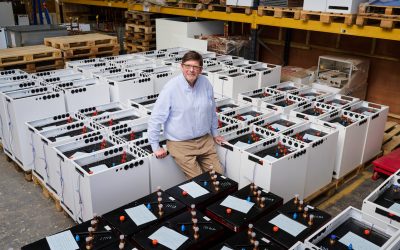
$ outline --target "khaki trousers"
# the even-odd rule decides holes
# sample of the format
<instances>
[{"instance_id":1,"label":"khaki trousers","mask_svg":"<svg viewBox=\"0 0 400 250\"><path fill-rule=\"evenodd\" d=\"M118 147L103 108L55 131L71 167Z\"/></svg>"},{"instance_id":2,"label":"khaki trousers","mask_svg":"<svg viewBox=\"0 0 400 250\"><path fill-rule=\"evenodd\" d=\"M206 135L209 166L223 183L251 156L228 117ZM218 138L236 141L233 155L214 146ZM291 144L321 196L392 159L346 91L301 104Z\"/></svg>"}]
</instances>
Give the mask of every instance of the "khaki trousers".
<instances>
[{"instance_id":1,"label":"khaki trousers","mask_svg":"<svg viewBox=\"0 0 400 250\"><path fill-rule=\"evenodd\" d=\"M211 165L215 171L222 174L222 170L220 162L216 153L215 143L211 135L207 134L207 135L195 139L184 141L167 141L167 148L169 152L173 158L183 171L188 179L192 178L210 170Z\"/></svg>"}]
</instances>

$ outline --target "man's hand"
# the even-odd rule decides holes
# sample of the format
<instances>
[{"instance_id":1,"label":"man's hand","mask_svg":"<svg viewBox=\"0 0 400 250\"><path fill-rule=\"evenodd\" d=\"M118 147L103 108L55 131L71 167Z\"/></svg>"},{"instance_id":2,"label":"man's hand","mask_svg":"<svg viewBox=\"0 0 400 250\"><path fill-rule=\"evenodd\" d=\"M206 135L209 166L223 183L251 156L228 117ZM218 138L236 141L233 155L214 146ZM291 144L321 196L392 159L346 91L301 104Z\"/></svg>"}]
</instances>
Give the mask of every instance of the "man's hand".
<instances>
[{"instance_id":1,"label":"man's hand","mask_svg":"<svg viewBox=\"0 0 400 250\"><path fill-rule=\"evenodd\" d=\"M156 158L161 159L166 157L167 155L167 151L163 148L161 148L156 151L154 153L156 157Z\"/></svg>"},{"instance_id":2,"label":"man's hand","mask_svg":"<svg viewBox=\"0 0 400 250\"><path fill-rule=\"evenodd\" d=\"M224 136L215 136L213 139L215 140L213 141L219 145L222 145L220 144L226 140L222 137Z\"/></svg>"}]
</instances>

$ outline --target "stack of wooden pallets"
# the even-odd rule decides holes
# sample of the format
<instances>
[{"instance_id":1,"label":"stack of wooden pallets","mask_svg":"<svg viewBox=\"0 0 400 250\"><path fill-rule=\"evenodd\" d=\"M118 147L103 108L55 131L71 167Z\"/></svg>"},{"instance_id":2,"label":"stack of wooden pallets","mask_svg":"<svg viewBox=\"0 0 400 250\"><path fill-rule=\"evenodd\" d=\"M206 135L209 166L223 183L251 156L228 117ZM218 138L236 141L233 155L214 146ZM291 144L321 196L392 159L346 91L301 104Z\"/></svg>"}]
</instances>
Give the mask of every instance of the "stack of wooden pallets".
<instances>
[{"instance_id":1,"label":"stack of wooden pallets","mask_svg":"<svg viewBox=\"0 0 400 250\"><path fill-rule=\"evenodd\" d=\"M371 5L366 3L364 4L360 4L359 9L359 13L357 17L356 24L359 26L369 25L370 26L379 26L382 28L388 29L399 28L400 26L400 6L389 6Z\"/></svg>"},{"instance_id":2,"label":"stack of wooden pallets","mask_svg":"<svg viewBox=\"0 0 400 250\"><path fill-rule=\"evenodd\" d=\"M60 69L64 67L64 63L61 52L59 49L48 47L44 45L37 45L31 46L4 49L0 50L0 70L14 69L18 68L23 70L29 73L39 72L40 71Z\"/></svg>"},{"instance_id":3,"label":"stack of wooden pallets","mask_svg":"<svg viewBox=\"0 0 400 250\"><path fill-rule=\"evenodd\" d=\"M127 18L125 38L125 46L128 53L133 53L145 51L152 50L156 48L156 31L155 22L156 14L144 12L128 11L126 15Z\"/></svg>"},{"instance_id":4,"label":"stack of wooden pallets","mask_svg":"<svg viewBox=\"0 0 400 250\"><path fill-rule=\"evenodd\" d=\"M56 48L62 50L65 61L72 60L90 58L100 57L107 56L114 56L119 54L119 46L117 37L95 33L92 34L78 35L46 38L44 39L45 45Z\"/></svg>"}]
</instances>

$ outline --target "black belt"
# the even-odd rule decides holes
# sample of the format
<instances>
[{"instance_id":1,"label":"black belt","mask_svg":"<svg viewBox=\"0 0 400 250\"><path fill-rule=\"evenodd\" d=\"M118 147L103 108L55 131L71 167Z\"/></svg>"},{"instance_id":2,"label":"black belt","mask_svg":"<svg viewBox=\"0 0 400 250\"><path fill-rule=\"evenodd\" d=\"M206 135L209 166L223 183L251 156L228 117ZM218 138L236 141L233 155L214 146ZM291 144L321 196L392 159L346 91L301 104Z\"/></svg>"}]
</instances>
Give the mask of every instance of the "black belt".
<instances>
[{"instance_id":1,"label":"black belt","mask_svg":"<svg viewBox=\"0 0 400 250\"><path fill-rule=\"evenodd\" d=\"M206 135L200 136L189 140L196 140L201 138L209 134L204 134Z\"/></svg>"}]
</instances>

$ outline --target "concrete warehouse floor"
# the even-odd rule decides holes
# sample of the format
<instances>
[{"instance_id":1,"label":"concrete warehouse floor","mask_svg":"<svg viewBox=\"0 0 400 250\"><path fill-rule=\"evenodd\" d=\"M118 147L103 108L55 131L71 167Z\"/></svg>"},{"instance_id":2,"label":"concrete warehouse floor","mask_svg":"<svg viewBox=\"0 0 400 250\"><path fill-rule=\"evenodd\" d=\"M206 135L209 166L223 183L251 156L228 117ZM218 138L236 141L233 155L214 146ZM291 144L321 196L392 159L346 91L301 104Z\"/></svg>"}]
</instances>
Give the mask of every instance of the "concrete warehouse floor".
<instances>
[{"instance_id":1,"label":"concrete warehouse floor","mask_svg":"<svg viewBox=\"0 0 400 250\"><path fill-rule=\"evenodd\" d=\"M69 217L65 216L63 212L57 212L53 200L44 198L40 187L30 182L25 181L23 172L17 172L12 162L7 162L5 154L1 152L0 155L0 250L18 249L27 244L38 240L49 235L56 233L75 224ZM383 182L382 178L375 182L371 180L372 170L370 167L358 176L341 187L341 189L333 196L327 200L320 203L318 207L334 216L338 214L348 206L353 206L357 208L361 208L363 199L373 190Z\"/></svg>"}]
</instances>

